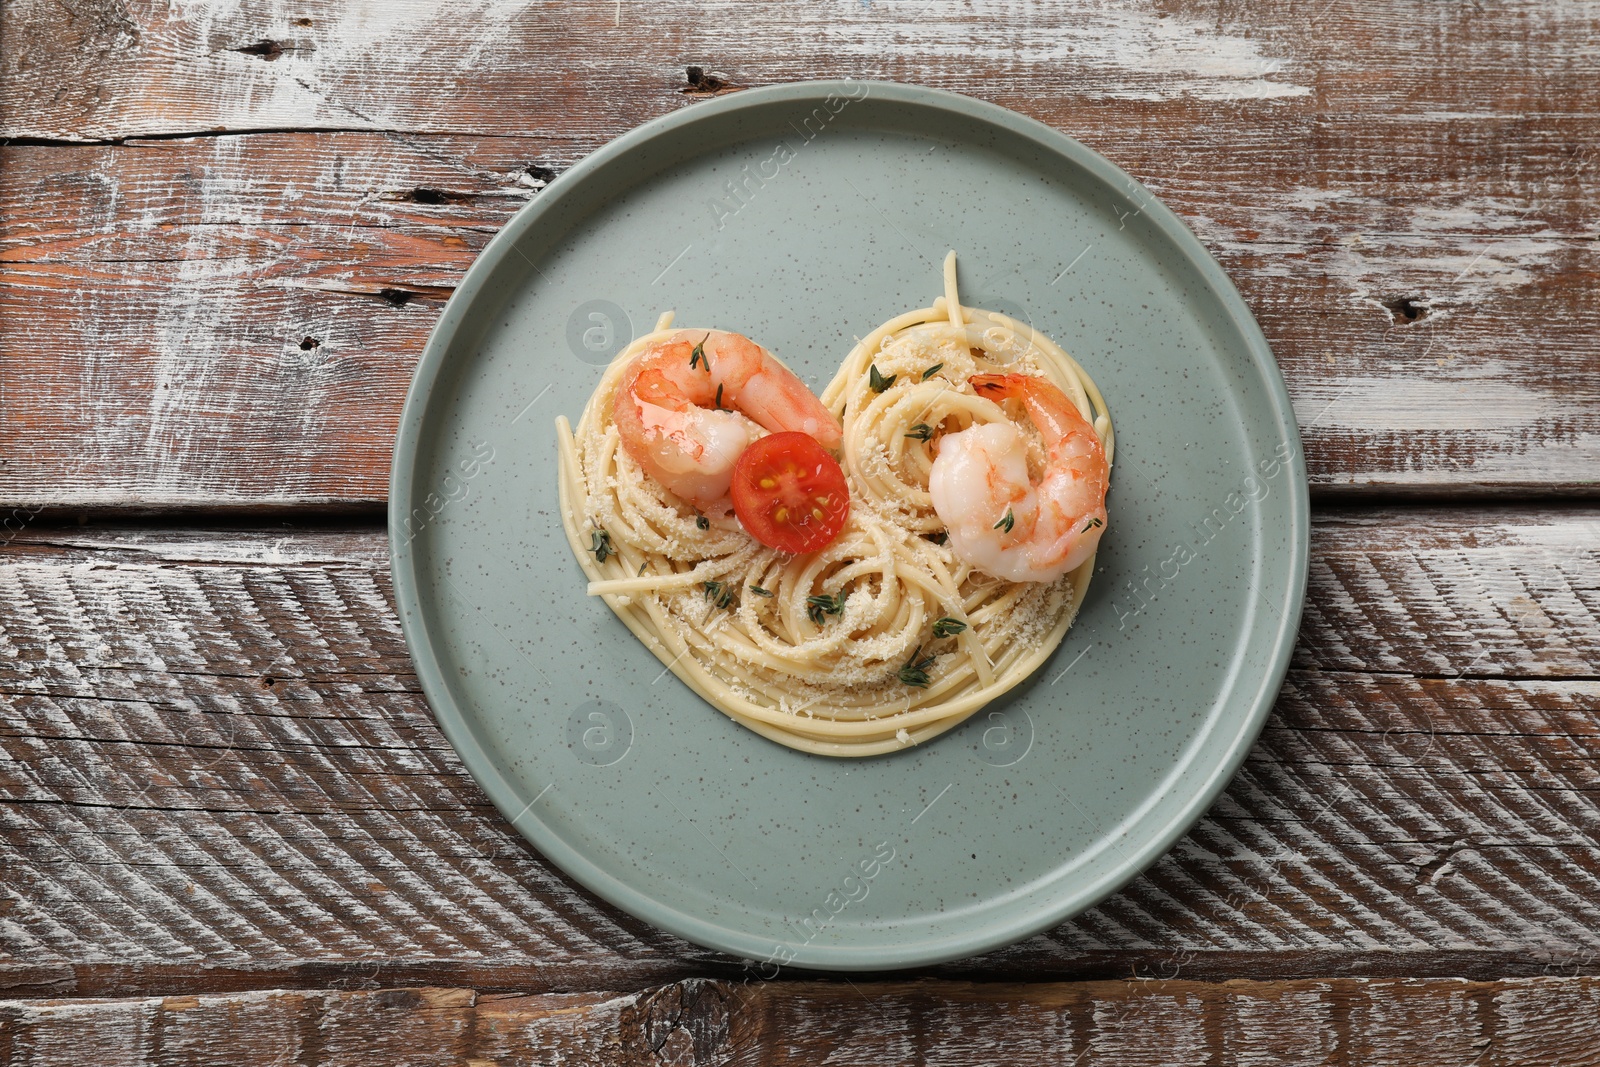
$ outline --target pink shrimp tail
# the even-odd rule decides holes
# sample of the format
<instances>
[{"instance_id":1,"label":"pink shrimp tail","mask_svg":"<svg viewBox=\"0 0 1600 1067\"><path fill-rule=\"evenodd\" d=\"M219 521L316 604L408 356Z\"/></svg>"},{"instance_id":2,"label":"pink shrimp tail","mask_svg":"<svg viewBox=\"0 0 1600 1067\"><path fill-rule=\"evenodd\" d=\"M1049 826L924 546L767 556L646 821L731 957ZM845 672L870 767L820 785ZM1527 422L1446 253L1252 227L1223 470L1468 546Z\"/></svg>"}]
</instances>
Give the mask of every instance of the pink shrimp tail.
<instances>
[{"instance_id":1,"label":"pink shrimp tail","mask_svg":"<svg viewBox=\"0 0 1600 1067\"><path fill-rule=\"evenodd\" d=\"M1075 434L1087 434L1097 451L1101 451L1098 436L1070 398L1054 383L1040 376L1017 374L980 374L969 377L969 383L978 394L992 400L1013 399L1020 401L1048 447L1052 448Z\"/></svg>"}]
</instances>

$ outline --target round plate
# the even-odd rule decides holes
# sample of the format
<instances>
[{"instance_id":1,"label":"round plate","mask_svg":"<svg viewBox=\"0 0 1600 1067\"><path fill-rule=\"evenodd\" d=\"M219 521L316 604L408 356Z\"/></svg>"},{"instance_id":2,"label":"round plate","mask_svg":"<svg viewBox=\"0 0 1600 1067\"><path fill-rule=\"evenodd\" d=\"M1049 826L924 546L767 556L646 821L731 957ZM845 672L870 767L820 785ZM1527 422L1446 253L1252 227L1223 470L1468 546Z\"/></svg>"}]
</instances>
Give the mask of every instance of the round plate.
<instances>
[{"instance_id":1,"label":"round plate","mask_svg":"<svg viewBox=\"0 0 1600 1067\"><path fill-rule=\"evenodd\" d=\"M1221 269L1180 221L1130 176L1068 137L1012 112L954 94L888 83L840 81L752 89L694 105L632 131L570 169L512 219L471 268L433 332L405 404L393 467L389 514L397 603L423 686L444 731L487 795L544 856L605 900L690 941L765 962L847 970L922 965L980 953L1048 928L1104 899L1160 856L1209 806L1241 763L1284 676L1301 608L1307 564L1307 485L1289 398L1263 335ZM670 308L680 324L731 329L759 339L820 391L858 337L898 312L928 305L941 290L940 261L957 249L963 302L1020 316L1064 345L1103 388L1118 432L1108 529L1084 609L1051 661L1011 695L925 747L859 761L807 756L762 739L698 699L585 590L557 518L555 415L577 419L608 358Z\"/></svg>"}]
</instances>

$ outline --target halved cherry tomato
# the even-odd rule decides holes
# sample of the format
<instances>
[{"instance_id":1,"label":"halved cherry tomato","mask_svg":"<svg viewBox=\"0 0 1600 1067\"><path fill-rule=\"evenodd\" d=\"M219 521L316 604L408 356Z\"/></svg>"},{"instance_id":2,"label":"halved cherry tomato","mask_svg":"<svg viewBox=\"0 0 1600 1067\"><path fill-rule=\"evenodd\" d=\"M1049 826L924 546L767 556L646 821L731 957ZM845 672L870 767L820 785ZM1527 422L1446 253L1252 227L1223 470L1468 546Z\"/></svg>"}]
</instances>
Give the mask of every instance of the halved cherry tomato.
<instances>
[{"instance_id":1,"label":"halved cherry tomato","mask_svg":"<svg viewBox=\"0 0 1600 1067\"><path fill-rule=\"evenodd\" d=\"M761 438L746 448L734 466L731 493L736 515L747 531L764 545L788 553L815 552L833 541L845 527L849 511L848 483L838 462L815 440L803 432L780 432Z\"/></svg>"}]
</instances>

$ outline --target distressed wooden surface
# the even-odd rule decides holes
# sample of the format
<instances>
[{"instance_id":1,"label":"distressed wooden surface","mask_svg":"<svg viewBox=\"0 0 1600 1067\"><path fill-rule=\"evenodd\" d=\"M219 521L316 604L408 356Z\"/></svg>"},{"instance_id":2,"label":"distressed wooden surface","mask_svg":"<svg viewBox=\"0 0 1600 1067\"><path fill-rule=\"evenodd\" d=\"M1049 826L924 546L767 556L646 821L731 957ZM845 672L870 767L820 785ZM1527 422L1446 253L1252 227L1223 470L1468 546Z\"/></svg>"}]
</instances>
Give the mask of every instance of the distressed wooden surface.
<instances>
[{"instance_id":1,"label":"distressed wooden surface","mask_svg":"<svg viewBox=\"0 0 1600 1067\"><path fill-rule=\"evenodd\" d=\"M1081 138L1151 186L1219 257L1263 325L1291 386L1316 493L1594 494L1600 469L1600 167L1600 6L1593 2L1314 4L1121 1L1096 6L892 0L752 4L451 2L174 4L12 0L0 8L0 136L0 318L0 432L9 443L0 472L0 503L73 507L373 507L384 499L393 429L410 372L438 310L484 241L551 176L630 127L721 90L819 76L890 78L949 88L1004 104Z\"/></svg>"},{"instance_id":2,"label":"distressed wooden surface","mask_svg":"<svg viewBox=\"0 0 1600 1067\"><path fill-rule=\"evenodd\" d=\"M883 1064L1072 1064L1078 1067L1145 1067L1150 1064L1360 1064L1364 1067L1590 1067L1600 1063L1600 989L1590 977L1500 981L1346 979L1255 982L1131 981L1047 984L726 982L693 979L640 992L561 994L482 994L470 989L438 987L347 992L265 991L161 998L0 1001L0 1057L16 1067L61 1063L65 1054L106 1067L225 1061L238 1067L271 1067L291 1063L578 1063L598 1065Z\"/></svg>"},{"instance_id":3,"label":"distressed wooden surface","mask_svg":"<svg viewBox=\"0 0 1600 1067\"><path fill-rule=\"evenodd\" d=\"M126 995L272 987L422 983L520 991L629 990L686 977L740 975L740 961L697 949L603 905L546 865L487 804L433 724L414 678L390 600L385 538L375 530L213 530L94 526L25 530L0 553L0 987L18 995ZM1122 893L1076 920L1012 948L929 972L964 978L1478 976L1600 973L1600 675L1600 512L1520 509L1331 511L1315 523L1309 607L1290 676L1264 733L1235 782L1194 831Z\"/></svg>"},{"instance_id":4,"label":"distressed wooden surface","mask_svg":"<svg viewBox=\"0 0 1600 1067\"><path fill-rule=\"evenodd\" d=\"M1600 479L1600 3L1120 0L1088 5L996 0L786 0L776 3L260 0L0 0L0 827L0 997L0 1063L893 1062L1600 1064L1600 806L1600 513L1586 502ZM1141 179L1189 224L1235 280L1273 345L1294 400L1318 499L1307 613L1289 679L1246 766L1212 811L1161 862L1099 908L1017 947L926 971L918 984L864 977L774 982L623 915L570 884L511 831L465 774L428 714L393 614L379 509L399 406L425 337L470 261L513 212L581 157L642 121L742 87L827 76L901 79L991 99L1076 136ZM53 526L65 509L150 511L147 525ZM1406 494L1449 506L1380 507ZM227 513L281 511L239 527Z\"/></svg>"}]
</instances>

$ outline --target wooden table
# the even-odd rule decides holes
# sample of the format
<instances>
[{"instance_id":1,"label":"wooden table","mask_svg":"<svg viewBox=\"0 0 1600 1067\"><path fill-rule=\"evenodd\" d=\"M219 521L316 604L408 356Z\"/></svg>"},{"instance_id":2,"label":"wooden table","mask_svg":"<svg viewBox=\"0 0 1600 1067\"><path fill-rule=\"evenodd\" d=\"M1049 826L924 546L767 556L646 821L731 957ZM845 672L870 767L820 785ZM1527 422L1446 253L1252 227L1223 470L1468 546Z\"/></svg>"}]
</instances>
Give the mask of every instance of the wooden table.
<instances>
[{"instance_id":1,"label":"wooden table","mask_svg":"<svg viewBox=\"0 0 1600 1067\"><path fill-rule=\"evenodd\" d=\"M719 1063L730 1062L1600 1064L1600 482L1600 8L1594 2L1123 0L1068 5L984 0L672 2L4 0L0 33L0 516L0 1063ZM767 977L646 926L578 889L519 839L463 772L421 696L393 611L382 510L397 411L427 333L464 269L506 219L568 165L639 122L748 85L839 75L921 82L998 102L1074 135L1133 173L1185 219L1236 281L1274 346L1303 428L1315 514L1308 607L1290 675L1262 737L1227 794L1170 855L1100 908L1010 949L908 975Z\"/></svg>"}]
</instances>

